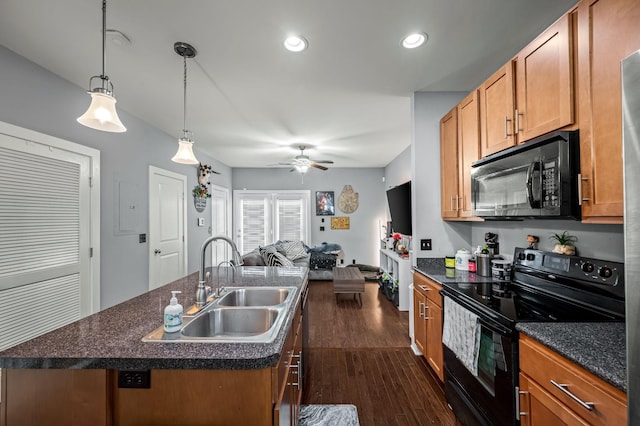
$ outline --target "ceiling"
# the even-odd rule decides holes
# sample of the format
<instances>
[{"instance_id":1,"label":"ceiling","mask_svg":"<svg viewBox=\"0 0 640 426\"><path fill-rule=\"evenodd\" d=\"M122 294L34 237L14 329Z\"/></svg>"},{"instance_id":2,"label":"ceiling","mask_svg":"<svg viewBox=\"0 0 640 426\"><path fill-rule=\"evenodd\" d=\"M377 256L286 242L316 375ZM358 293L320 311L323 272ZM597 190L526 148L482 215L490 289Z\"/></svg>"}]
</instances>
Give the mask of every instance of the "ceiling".
<instances>
[{"instance_id":1,"label":"ceiling","mask_svg":"<svg viewBox=\"0 0 640 426\"><path fill-rule=\"evenodd\" d=\"M188 61L187 127L194 133L195 147L231 167L263 167L289 160L299 153L298 144L310 147L305 153L313 159L334 160L334 167L384 167L411 144L411 93L418 91L470 91L573 5L576 0L274 0L109 0L107 6L107 28L121 30L132 42L127 45L108 40L106 73L114 84L118 107L177 138L183 135L183 59L172 50L175 41L191 43L199 53ZM0 5L0 44L87 90L90 76L101 74L101 0L1 0ZM400 38L413 31L427 32L429 39L424 46L410 50L400 48ZM283 48L283 39L290 34L304 35L310 47L302 53L290 53ZM68 125L77 125L73 116Z\"/></svg>"}]
</instances>

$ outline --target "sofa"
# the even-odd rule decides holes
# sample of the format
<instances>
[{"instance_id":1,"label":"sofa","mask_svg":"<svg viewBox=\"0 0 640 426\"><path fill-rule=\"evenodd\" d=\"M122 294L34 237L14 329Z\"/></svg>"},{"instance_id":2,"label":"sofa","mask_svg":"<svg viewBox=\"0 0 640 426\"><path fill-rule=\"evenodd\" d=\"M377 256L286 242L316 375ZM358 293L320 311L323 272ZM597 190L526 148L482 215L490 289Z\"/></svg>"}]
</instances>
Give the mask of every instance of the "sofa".
<instances>
[{"instance_id":1,"label":"sofa","mask_svg":"<svg viewBox=\"0 0 640 426\"><path fill-rule=\"evenodd\" d=\"M276 266L280 267L305 266L309 267L309 280L333 280L333 267L345 256L339 244L322 242L319 246L310 247L306 246L302 241L277 241L276 243L259 247L241 257L245 266Z\"/></svg>"}]
</instances>

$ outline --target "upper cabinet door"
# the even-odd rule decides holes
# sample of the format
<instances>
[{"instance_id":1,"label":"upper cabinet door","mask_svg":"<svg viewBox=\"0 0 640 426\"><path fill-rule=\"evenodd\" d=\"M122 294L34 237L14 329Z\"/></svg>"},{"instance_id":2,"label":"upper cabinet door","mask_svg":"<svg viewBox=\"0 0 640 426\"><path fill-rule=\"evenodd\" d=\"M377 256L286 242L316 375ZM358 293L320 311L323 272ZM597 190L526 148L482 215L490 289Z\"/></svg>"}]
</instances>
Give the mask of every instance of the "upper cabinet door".
<instances>
[{"instance_id":1,"label":"upper cabinet door","mask_svg":"<svg viewBox=\"0 0 640 426\"><path fill-rule=\"evenodd\" d=\"M471 164L475 161L479 159L479 139L480 131L478 90L474 90L458 104L458 134L459 188L460 202L458 214L462 218L473 217L471 193Z\"/></svg>"},{"instance_id":2,"label":"upper cabinet door","mask_svg":"<svg viewBox=\"0 0 640 426\"><path fill-rule=\"evenodd\" d=\"M514 128L514 92L512 63L510 61L497 71L480 86L481 145L480 154L483 157L515 145Z\"/></svg>"},{"instance_id":3,"label":"upper cabinet door","mask_svg":"<svg viewBox=\"0 0 640 426\"><path fill-rule=\"evenodd\" d=\"M623 211L622 140L621 60L640 49L640 2L636 0L583 0L578 7L579 72L581 169L582 177L582 214L583 222L595 222L622 223Z\"/></svg>"},{"instance_id":4,"label":"upper cabinet door","mask_svg":"<svg viewBox=\"0 0 640 426\"><path fill-rule=\"evenodd\" d=\"M441 214L443 219L458 217L459 202L458 185L458 169L457 114L457 107L455 107L440 120L440 144L441 166Z\"/></svg>"},{"instance_id":5,"label":"upper cabinet door","mask_svg":"<svg viewBox=\"0 0 640 426\"><path fill-rule=\"evenodd\" d=\"M566 14L552 25L519 53L515 60L517 93L516 97L517 109L515 113L515 130L519 142L523 142L574 123L574 109L573 82L571 14Z\"/></svg>"}]
</instances>

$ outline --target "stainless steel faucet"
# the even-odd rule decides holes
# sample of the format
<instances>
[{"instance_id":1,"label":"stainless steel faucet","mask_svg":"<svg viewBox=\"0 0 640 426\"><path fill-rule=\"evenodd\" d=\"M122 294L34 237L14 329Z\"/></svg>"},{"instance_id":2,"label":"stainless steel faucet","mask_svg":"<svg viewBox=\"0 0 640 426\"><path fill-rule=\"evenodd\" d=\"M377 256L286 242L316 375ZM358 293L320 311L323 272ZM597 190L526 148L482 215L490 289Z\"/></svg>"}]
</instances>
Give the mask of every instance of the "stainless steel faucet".
<instances>
[{"instance_id":1,"label":"stainless steel faucet","mask_svg":"<svg viewBox=\"0 0 640 426\"><path fill-rule=\"evenodd\" d=\"M220 262L217 266L216 274L217 280L217 284L215 292L215 297L220 297L222 292L224 288L220 279L220 267L224 265L229 265L232 269L232 283L235 283L235 276L236 266L231 260L227 260Z\"/></svg>"},{"instance_id":2,"label":"stainless steel faucet","mask_svg":"<svg viewBox=\"0 0 640 426\"><path fill-rule=\"evenodd\" d=\"M196 293L196 306L202 307L206 304L208 295L207 293L205 275L205 255L207 247L214 241L221 240L225 241L231 246L232 252L232 258L228 263L234 267L243 265L243 263L237 247L231 238L223 235L218 235L207 238L202 245L200 255L200 263L201 267L200 269L198 285ZM219 294L219 288L217 292Z\"/></svg>"}]
</instances>

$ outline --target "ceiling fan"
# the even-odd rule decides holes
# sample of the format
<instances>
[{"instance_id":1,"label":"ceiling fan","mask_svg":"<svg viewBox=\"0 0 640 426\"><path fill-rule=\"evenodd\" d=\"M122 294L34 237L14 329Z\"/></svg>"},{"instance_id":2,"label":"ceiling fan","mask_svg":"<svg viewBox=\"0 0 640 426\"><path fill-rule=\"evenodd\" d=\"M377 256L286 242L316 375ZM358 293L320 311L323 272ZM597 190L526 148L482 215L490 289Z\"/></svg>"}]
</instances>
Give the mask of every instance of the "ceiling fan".
<instances>
[{"instance_id":1,"label":"ceiling fan","mask_svg":"<svg viewBox=\"0 0 640 426\"><path fill-rule=\"evenodd\" d=\"M301 152L299 156L298 154L292 161L288 162L282 162L277 164L282 165L290 165L294 167L290 171L297 171L302 174L306 173L310 167L316 168L320 170L328 170L328 168L320 164L333 164L333 161L329 160L313 160L303 153L307 146L301 145L300 144L299 148Z\"/></svg>"}]
</instances>

